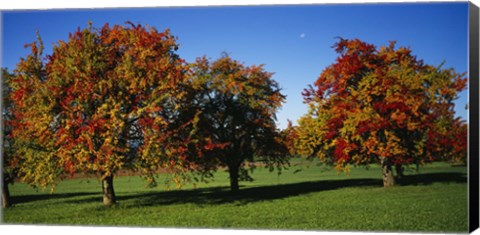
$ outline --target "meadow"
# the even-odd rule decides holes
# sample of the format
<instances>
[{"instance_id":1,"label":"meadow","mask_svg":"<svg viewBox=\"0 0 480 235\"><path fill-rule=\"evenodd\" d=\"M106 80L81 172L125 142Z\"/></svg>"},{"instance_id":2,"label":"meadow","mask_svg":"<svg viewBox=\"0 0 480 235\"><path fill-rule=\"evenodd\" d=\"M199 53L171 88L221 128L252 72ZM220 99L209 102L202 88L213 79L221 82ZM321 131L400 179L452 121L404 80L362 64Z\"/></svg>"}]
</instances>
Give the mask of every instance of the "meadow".
<instances>
[{"instance_id":1,"label":"meadow","mask_svg":"<svg viewBox=\"0 0 480 235\"><path fill-rule=\"evenodd\" d=\"M154 188L145 188L145 182L138 176L120 176L115 178L115 188L118 204L112 207L103 207L100 181L94 178L84 178L61 181L52 195L49 191L37 191L22 183L17 183L10 187L14 206L3 210L3 223L14 224L73 225L184 228L213 228L336 231L441 232L468 232L468 212L466 167L460 167L441 162L427 165L420 168L418 173L413 169L406 169L406 176L398 186L387 188L382 188L381 169L375 165L367 169L361 167L353 168L349 174L340 173L330 167L320 165L316 163L297 159L280 175L259 167L252 175L255 180L251 182L241 182L239 192L234 194L229 191L228 174L221 171L217 172L213 181L206 183L188 184L179 189L174 188L167 190L161 183L166 175L159 176L159 186Z\"/></svg>"}]
</instances>

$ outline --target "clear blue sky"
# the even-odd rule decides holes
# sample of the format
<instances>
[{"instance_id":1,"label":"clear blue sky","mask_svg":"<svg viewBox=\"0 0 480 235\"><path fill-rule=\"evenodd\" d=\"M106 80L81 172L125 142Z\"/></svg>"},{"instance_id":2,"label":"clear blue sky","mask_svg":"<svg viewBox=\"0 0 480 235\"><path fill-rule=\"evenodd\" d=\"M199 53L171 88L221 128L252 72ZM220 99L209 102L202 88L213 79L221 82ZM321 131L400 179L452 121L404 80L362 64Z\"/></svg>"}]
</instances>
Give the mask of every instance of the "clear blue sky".
<instances>
[{"instance_id":1,"label":"clear blue sky","mask_svg":"<svg viewBox=\"0 0 480 235\"><path fill-rule=\"evenodd\" d=\"M35 32L39 30L45 45L47 54L51 53L52 45L59 40L66 40L69 32L75 31L78 27L85 28L90 19L95 27L102 27L105 23L114 24L122 24L126 21L150 25L160 30L167 28L178 38L180 56L190 62L197 57L205 55L213 59L218 58L222 52L228 52L233 58L243 62L247 65L258 64L265 64L266 70L275 73L273 78L278 81L287 97L287 101L277 115L280 127L285 127L288 119L295 121L308 111L301 95L302 90L315 81L324 68L334 62L336 55L331 47L336 41L337 36L345 38L357 38L376 45L387 45L390 40L396 40L399 46L409 46L418 57L427 63L437 65L445 61L445 68L452 67L458 72L467 72L468 40L468 5L465 1L456 3L394 3L372 4L344 4L281 6L204 7L130 8L126 9L2 11L2 66L12 70L20 57L24 57L28 52L23 45L35 41ZM468 91L464 91L457 103L456 108L457 114L467 120L467 112L464 107L467 102Z\"/></svg>"}]
</instances>

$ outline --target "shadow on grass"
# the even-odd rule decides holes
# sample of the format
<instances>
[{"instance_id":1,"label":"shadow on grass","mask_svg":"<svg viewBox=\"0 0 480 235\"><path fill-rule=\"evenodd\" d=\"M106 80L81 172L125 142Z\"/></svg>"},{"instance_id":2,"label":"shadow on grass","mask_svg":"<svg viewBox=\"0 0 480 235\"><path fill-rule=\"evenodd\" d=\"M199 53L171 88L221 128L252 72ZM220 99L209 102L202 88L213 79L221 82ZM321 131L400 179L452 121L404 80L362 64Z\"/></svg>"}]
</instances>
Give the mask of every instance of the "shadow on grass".
<instances>
[{"instance_id":1,"label":"shadow on grass","mask_svg":"<svg viewBox=\"0 0 480 235\"><path fill-rule=\"evenodd\" d=\"M408 175L401 179L398 183L400 185L427 185L438 182L441 183L467 183L467 178L465 174L461 173L426 173L424 174L418 174Z\"/></svg>"},{"instance_id":2,"label":"shadow on grass","mask_svg":"<svg viewBox=\"0 0 480 235\"><path fill-rule=\"evenodd\" d=\"M243 188L236 192L231 192L229 187L216 187L200 189L167 191L162 192L141 194L117 197L120 201L125 200L135 200L132 206L142 206L165 205L188 203L193 203L203 205L233 203L240 205L255 202L266 201L285 198L293 196L297 196L314 192L318 192L331 190L348 187L355 187L374 186L381 185L382 180L374 179L351 179L347 180L334 180L306 182L287 184L263 186Z\"/></svg>"},{"instance_id":3,"label":"shadow on grass","mask_svg":"<svg viewBox=\"0 0 480 235\"><path fill-rule=\"evenodd\" d=\"M178 190L132 194L124 195L121 194L117 195L117 200L120 204L124 201L134 200L125 204L126 207L145 207L159 205L166 205L192 203L203 205L233 203L240 205L249 203L279 199L311 193L351 187L382 187L382 179L342 179L340 180L326 180L264 186L242 188L237 192L231 192L228 187L214 187L186 190ZM407 175L398 184L405 186L411 185L428 185L434 183L466 183L467 181L465 174L459 173L428 173L430 174ZM89 203L96 202L101 203L102 197L100 193L68 193L64 194L56 194L19 196L15 197L15 202L18 203L47 199L60 199L69 198L64 202L71 203ZM80 199L74 197L87 195L92 197L87 197Z\"/></svg>"},{"instance_id":4,"label":"shadow on grass","mask_svg":"<svg viewBox=\"0 0 480 235\"><path fill-rule=\"evenodd\" d=\"M51 194L43 194L27 195L13 196L12 199L12 203L15 204L27 203L29 202L46 200L59 199L63 200L64 199L72 198L82 196L87 196L98 195L98 193L90 192L77 192L75 193L63 193L55 194L57 193Z\"/></svg>"},{"instance_id":5,"label":"shadow on grass","mask_svg":"<svg viewBox=\"0 0 480 235\"><path fill-rule=\"evenodd\" d=\"M311 193L351 187L382 187L382 179L343 179L341 180L331 180L315 181L287 184L254 187L244 188L237 192L230 192L229 187L219 187L189 190L181 190L123 196L118 197L119 201L126 200L136 200L131 206L142 206L165 205L184 203L207 204L213 204L234 203L240 205L255 202L279 199ZM428 174L410 175L405 176L399 184L404 186L411 185L428 185L434 183L466 183L467 181L465 174L459 173L432 173Z\"/></svg>"}]
</instances>

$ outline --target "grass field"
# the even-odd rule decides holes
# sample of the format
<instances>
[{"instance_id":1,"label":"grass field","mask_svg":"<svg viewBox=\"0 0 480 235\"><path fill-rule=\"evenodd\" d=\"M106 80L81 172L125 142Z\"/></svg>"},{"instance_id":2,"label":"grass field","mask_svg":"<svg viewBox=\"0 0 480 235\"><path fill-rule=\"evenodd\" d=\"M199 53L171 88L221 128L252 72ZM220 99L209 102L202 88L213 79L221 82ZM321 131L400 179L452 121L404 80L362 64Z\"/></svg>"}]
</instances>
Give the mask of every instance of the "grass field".
<instances>
[{"instance_id":1,"label":"grass field","mask_svg":"<svg viewBox=\"0 0 480 235\"><path fill-rule=\"evenodd\" d=\"M145 187L145 183L137 176L116 177L114 181L118 204L108 209L102 205L101 187L97 179L78 179L61 182L54 193L36 191L21 183L10 186L15 205L3 211L3 222L9 224L99 225L158 227L260 229L343 231L399 231L422 232L467 232L467 180L465 167L453 167L445 163L436 163L420 168L419 174L412 170L406 170L407 176L400 187L382 188L381 173L379 167L373 167L368 170L361 168L353 168L349 176L330 168L310 163L296 165L299 161L295 161L289 169L278 175L265 169L259 168L253 174L255 182L242 182L240 192L235 195L229 192L228 178L226 172L217 172L214 182L197 184L195 190L190 184L179 190L166 190L161 186L151 189Z\"/></svg>"}]
</instances>

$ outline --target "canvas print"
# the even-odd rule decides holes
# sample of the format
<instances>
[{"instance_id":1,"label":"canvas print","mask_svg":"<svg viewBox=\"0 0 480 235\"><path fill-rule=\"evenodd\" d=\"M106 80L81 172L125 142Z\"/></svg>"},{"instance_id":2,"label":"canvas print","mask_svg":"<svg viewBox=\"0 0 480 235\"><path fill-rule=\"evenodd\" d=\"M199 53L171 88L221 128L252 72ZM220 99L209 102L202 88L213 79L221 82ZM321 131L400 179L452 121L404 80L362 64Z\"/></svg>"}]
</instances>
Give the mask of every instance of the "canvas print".
<instances>
[{"instance_id":1,"label":"canvas print","mask_svg":"<svg viewBox=\"0 0 480 235\"><path fill-rule=\"evenodd\" d=\"M469 2L442 3L336 4L127 8L75 10L2 10L2 118L3 123L2 162L2 224L108 226L174 228L257 229L265 230L467 233L469 228L468 173L467 169L469 116L468 57Z\"/></svg>"}]
</instances>

